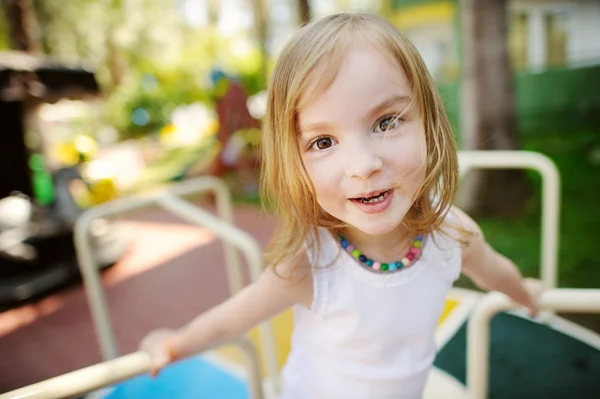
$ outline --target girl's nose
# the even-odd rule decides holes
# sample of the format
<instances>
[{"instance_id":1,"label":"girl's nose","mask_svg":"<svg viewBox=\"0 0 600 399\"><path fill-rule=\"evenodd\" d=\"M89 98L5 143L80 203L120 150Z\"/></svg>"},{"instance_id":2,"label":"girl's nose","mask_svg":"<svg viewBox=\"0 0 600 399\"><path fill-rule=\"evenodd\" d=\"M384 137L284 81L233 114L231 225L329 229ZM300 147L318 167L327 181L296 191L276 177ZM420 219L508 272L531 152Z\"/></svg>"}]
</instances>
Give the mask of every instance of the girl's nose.
<instances>
[{"instance_id":1,"label":"girl's nose","mask_svg":"<svg viewBox=\"0 0 600 399\"><path fill-rule=\"evenodd\" d=\"M368 179L373 174L381 170L383 163L382 159L374 144L368 140L352 143L348 143L348 150L346 154L345 165L346 176L363 179Z\"/></svg>"}]
</instances>

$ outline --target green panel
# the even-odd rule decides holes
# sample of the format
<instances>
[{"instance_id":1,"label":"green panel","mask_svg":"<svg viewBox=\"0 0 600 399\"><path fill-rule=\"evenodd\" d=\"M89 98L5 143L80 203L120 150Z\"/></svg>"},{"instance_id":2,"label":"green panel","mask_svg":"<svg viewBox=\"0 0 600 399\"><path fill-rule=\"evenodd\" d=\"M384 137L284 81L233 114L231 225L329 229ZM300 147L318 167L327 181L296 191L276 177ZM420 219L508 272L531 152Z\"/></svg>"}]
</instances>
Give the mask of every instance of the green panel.
<instances>
[{"instance_id":1,"label":"green panel","mask_svg":"<svg viewBox=\"0 0 600 399\"><path fill-rule=\"evenodd\" d=\"M597 94L597 90L600 86L600 66L586 68L553 70L537 74L518 74L517 79L517 102L520 127L525 132L554 131L576 127L585 130L600 130L600 98Z\"/></svg>"},{"instance_id":2,"label":"green panel","mask_svg":"<svg viewBox=\"0 0 600 399\"><path fill-rule=\"evenodd\" d=\"M597 398L600 391L600 351L574 338L547 327L513 315L502 313L493 318L491 324L489 399L529 399L534 398L557 399L580 399ZM464 384L466 380L466 323L456 334L439 352L435 361L435 366L445 371Z\"/></svg>"},{"instance_id":3,"label":"green panel","mask_svg":"<svg viewBox=\"0 0 600 399\"><path fill-rule=\"evenodd\" d=\"M532 134L571 130L600 131L600 98L594 89L600 87L600 65L585 68L552 70L541 73L523 73L516 76L516 97L519 128L523 134ZM438 83L439 89L446 102L447 108L454 127L458 131L460 124L460 88L458 82Z\"/></svg>"}]
</instances>

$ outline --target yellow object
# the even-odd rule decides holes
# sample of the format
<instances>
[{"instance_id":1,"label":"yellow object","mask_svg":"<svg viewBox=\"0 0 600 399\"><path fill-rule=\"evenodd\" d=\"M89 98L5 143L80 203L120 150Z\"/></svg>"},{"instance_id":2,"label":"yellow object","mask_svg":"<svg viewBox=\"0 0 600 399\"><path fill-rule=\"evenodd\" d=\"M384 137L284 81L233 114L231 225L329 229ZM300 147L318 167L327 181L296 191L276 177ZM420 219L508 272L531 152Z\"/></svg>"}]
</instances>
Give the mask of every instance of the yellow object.
<instances>
[{"instance_id":1,"label":"yellow object","mask_svg":"<svg viewBox=\"0 0 600 399\"><path fill-rule=\"evenodd\" d=\"M117 187L113 178L109 177L105 177L88 183L90 187L90 201L91 205L97 205L118 198L118 191Z\"/></svg>"},{"instance_id":2,"label":"yellow object","mask_svg":"<svg viewBox=\"0 0 600 399\"><path fill-rule=\"evenodd\" d=\"M442 324L446 319L459 304L459 301L452 299L447 299L445 303L443 311L439 321L438 326Z\"/></svg>"},{"instance_id":3,"label":"yellow object","mask_svg":"<svg viewBox=\"0 0 600 399\"><path fill-rule=\"evenodd\" d=\"M453 23L456 11L455 5L450 1L441 1L433 3L415 5L395 10L390 19L400 30L408 30L425 26Z\"/></svg>"},{"instance_id":4,"label":"yellow object","mask_svg":"<svg viewBox=\"0 0 600 399\"><path fill-rule=\"evenodd\" d=\"M71 166L89 161L93 158L97 151L97 143L92 137L84 135L79 135L71 141L58 142L51 150L52 157L59 161L59 164Z\"/></svg>"}]
</instances>

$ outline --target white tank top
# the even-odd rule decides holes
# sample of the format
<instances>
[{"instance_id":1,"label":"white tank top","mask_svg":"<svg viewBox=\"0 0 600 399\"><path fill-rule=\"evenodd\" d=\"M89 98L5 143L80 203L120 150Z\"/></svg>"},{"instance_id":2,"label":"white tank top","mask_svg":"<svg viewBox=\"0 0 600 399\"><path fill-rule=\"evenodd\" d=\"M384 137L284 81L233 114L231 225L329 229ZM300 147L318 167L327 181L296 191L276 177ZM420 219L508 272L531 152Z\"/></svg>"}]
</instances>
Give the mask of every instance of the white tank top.
<instances>
[{"instance_id":1,"label":"white tank top","mask_svg":"<svg viewBox=\"0 0 600 399\"><path fill-rule=\"evenodd\" d=\"M417 399L421 397L436 351L434 335L449 290L460 273L461 257L459 243L438 233L427 238L420 259L411 267L401 271L387 274L377 274L365 269L346 251L341 248L338 241L322 227L319 231L321 249L318 258L313 246L307 245L308 258L314 267L313 276L314 295L311 310L299 305L294 307L294 328L291 351L282 372L283 384L283 399Z\"/></svg>"}]
</instances>

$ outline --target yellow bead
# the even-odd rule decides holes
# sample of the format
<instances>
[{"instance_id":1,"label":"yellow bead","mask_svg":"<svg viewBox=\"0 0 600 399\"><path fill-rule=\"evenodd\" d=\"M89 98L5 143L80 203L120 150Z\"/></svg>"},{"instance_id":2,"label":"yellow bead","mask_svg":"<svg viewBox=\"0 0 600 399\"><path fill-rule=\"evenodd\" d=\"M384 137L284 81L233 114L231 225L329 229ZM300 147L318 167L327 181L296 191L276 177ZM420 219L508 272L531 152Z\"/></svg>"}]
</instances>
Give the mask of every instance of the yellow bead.
<instances>
[{"instance_id":1,"label":"yellow bead","mask_svg":"<svg viewBox=\"0 0 600 399\"><path fill-rule=\"evenodd\" d=\"M361 254L360 250L356 249L355 248L352 252L353 257L358 258Z\"/></svg>"}]
</instances>

